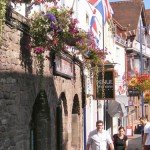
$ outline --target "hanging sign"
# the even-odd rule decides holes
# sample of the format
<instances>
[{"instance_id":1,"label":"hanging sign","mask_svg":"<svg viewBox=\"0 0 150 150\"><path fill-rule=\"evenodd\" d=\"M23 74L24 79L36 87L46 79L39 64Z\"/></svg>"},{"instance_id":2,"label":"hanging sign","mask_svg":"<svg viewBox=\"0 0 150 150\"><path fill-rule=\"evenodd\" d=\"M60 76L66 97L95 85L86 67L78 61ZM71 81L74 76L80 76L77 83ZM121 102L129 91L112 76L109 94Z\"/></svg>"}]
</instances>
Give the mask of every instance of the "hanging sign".
<instances>
[{"instance_id":1,"label":"hanging sign","mask_svg":"<svg viewBox=\"0 0 150 150\"><path fill-rule=\"evenodd\" d=\"M55 61L54 69L54 73L55 75L59 75L63 77L69 78L73 78L74 74L74 68L73 61L68 57L64 55L58 56L60 55L56 55L55 58L54 63Z\"/></svg>"},{"instance_id":2,"label":"hanging sign","mask_svg":"<svg viewBox=\"0 0 150 150\"><path fill-rule=\"evenodd\" d=\"M113 99L114 101L115 97L115 93L114 78L114 71L112 70L107 70L109 71L105 71L104 76L104 82L103 84L102 81L102 72L100 72L98 76L97 91L97 99L103 99L109 100ZM102 89L104 83L104 96L105 94L104 99L102 96Z\"/></svg>"},{"instance_id":3,"label":"hanging sign","mask_svg":"<svg viewBox=\"0 0 150 150\"><path fill-rule=\"evenodd\" d=\"M134 88L128 88L128 96L130 97L135 96L139 96L140 95L140 91L138 89Z\"/></svg>"}]
</instances>

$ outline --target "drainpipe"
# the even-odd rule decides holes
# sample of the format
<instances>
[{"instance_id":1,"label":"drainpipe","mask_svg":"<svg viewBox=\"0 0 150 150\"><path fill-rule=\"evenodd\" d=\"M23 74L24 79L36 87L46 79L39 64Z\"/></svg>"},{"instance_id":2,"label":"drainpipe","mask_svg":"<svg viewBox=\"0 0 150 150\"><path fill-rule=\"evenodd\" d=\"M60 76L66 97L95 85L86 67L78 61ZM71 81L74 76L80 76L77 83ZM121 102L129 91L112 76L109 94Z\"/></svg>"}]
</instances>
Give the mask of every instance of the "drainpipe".
<instances>
[{"instance_id":1,"label":"drainpipe","mask_svg":"<svg viewBox=\"0 0 150 150\"><path fill-rule=\"evenodd\" d=\"M142 75L143 71L143 56L142 43L142 20L140 20L140 64L141 62L140 67L140 72ZM144 110L143 106L144 108L144 104L143 91L141 94L141 102L142 114L142 118L144 114Z\"/></svg>"},{"instance_id":2,"label":"drainpipe","mask_svg":"<svg viewBox=\"0 0 150 150\"><path fill-rule=\"evenodd\" d=\"M84 150L86 150L86 129L87 131L86 122L86 103L85 88L85 83L84 72L84 68L82 63L81 68L81 76L82 80L81 78L82 86L82 95L83 107L82 105L83 109L83 128L84 126L83 132L83 136L84 144L83 147L84 145Z\"/></svg>"},{"instance_id":3,"label":"drainpipe","mask_svg":"<svg viewBox=\"0 0 150 150\"><path fill-rule=\"evenodd\" d=\"M83 109L84 113L83 111L84 117L84 150L86 150L86 105Z\"/></svg>"},{"instance_id":4,"label":"drainpipe","mask_svg":"<svg viewBox=\"0 0 150 150\"><path fill-rule=\"evenodd\" d=\"M85 88L85 84L84 71L84 67L82 62L80 61L82 60L80 60L74 56L73 60L74 58L74 61L78 62L79 66L81 70L81 77L82 91L82 101L83 115L83 127L84 127L83 132L83 136L84 146L83 144L84 150L86 150L86 103Z\"/></svg>"},{"instance_id":5,"label":"drainpipe","mask_svg":"<svg viewBox=\"0 0 150 150\"><path fill-rule=\"evenodd\" d=\"M81 78L82 86L82 99L83 103L82 101L83 105L82 108L83 106L83 128L84 126L83 132L83 136L84 143L83 147L84 145L84 150L86 150L86 129L87 131L86 126L86 103L85 88L85 83L84 72L84 68L82 63L81 66L81 76L82 80Z\"/></svg>"}]
</instances>

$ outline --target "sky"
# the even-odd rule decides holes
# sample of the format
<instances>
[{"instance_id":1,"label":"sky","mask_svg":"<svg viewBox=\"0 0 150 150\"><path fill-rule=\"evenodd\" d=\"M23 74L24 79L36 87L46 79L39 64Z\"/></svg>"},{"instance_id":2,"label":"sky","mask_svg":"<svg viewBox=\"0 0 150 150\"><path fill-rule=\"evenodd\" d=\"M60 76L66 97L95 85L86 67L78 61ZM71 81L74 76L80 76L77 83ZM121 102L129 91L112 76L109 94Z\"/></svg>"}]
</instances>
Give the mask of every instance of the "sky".
<instances>
[{"instance_id":1,"label":"sky","mask_svg":"<svg viewBox=\"0 0 150 150\"><path fill-rule=\"evenodd\" d=\"M150 0L144 0L145 6L146 9L150 9ZM119 1L124 1L122 0L109 0L110 2Z\"/></svg>"}]
</instances>

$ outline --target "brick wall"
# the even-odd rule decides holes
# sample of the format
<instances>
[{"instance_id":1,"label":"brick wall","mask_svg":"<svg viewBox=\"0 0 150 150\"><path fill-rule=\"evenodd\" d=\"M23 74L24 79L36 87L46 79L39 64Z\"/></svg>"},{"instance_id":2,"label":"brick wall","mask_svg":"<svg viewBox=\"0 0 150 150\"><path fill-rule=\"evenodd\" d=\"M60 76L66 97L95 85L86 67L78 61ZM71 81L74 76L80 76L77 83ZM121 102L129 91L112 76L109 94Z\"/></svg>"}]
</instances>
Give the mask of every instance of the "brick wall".
<instances>
[{"instance_id":1,"label":"brick wall","mask_svg":"<svg viewBox=\"0 0 150 150\"><path fill-rule=\"evenodd\" d=\"M32 53L28 46L30 42L30 37L18 30L11 27L10 25L6 24L4 30L3 43L0 49L0 150L30 150L30 128L31 116L33 109L33 105L36 97L39 91L39 79L36 73L36 62ZM51 150L56 150L56 128L55 124L56 120L56 109L59 98L62 92L65 94L68 113L66 117L63 113L63 118L65 118L65 127L63 132L67 133L68 137L67 138L66 149L71 150L72 124L72 112L73 100L76 93L79 99L79 108L80 112L79 119L79 127L82 132L82 101L81 97L82 93L81 76L81 70L79 66L75 64L75 70L76 78L71 80L58 76L53 76L51 66L48 59L45 63L45 70L44 74L45 84L45 88L47 95L50 108L50 119L51 127L50 125L51 133ZM79 149L82 149L82 133L81 131L79 136L81 143L80 141ZM20 16L15 14L16 17L23 18Z\"/></svg>"}]
</instances>

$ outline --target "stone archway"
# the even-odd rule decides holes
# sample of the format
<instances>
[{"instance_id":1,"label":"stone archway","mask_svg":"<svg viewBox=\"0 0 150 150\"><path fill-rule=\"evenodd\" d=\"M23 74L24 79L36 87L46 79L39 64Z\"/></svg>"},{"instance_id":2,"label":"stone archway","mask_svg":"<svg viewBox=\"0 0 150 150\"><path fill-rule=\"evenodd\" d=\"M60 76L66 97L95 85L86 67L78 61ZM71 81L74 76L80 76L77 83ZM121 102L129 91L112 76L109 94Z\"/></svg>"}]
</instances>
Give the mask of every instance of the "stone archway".
<instances>
[{"instance_id":1,"label":"stone archway","mask_svg":"<svg viewBox=\"0 0 150 150\"><path fill-rule=\"evenodd\" d=\"M64 92L63 91L60 95L60 96L56 110L56 126L57 142L57 150L65 150L67 149L68 137L67 127L68 115L68 110L66 97Z\"/></svg>"},{"instance_id":2,"label":"stone archway","mask_svg":"<svg viewBox=\"0 0 150 150\"><path fill-rule=\"evenodd\" d=\"M33 106L32 119L30 123L30 149L33 150L49 150L50 148L50 110L47 98L47 95L45 91L43 90L41 90L38 94L35 100L35 102Z\"/></svg>"},{"instance_id":3,"label":"stone archway","mask_svg":"<svg viewBox=\"0 0 150 150\"><path fill-rule=\"evenodd\" d=\"M72 114L72 140L71 144L72 146L72 150L76 150L79 149L80 145L80 108L78 95L76 94L74 97L73 101Z\"/></svg>"}]
</instances>

